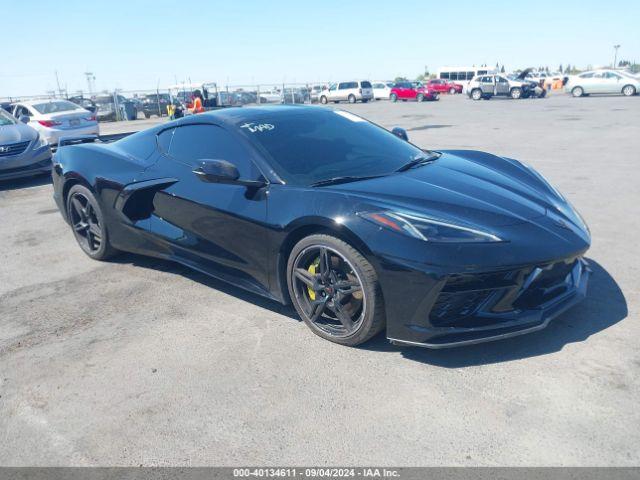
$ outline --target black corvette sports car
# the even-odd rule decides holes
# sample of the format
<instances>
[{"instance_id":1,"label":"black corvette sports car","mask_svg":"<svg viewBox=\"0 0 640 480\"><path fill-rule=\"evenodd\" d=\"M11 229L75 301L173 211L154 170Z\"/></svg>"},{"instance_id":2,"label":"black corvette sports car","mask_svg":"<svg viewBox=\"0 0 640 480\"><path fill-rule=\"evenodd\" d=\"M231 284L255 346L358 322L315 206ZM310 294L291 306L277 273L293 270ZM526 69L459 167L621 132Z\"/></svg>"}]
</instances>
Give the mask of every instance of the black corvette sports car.
<instances>
[{"instance_id":1,"label":"black corvette sports car","mask_svg":"<svg viewBox=\"0 0 640 480\"><path fill-rule=\"evenodd\" d=\"M380 127L350 113L321 107L280 106L228 109L182 118L135 134L113 143L63 146L55 155L53 175L56 202L85 254L102 261L120 250L170 259L283 303L291 301L301 318L319 336L344 345L358 345L384 329L391 342L437 348L492 340L538 330L585 296L589 270L582 256L590 245L590 232L578 212L538 173L519 161L476 151L425 151Z\"/></svg>"}]
</instances>

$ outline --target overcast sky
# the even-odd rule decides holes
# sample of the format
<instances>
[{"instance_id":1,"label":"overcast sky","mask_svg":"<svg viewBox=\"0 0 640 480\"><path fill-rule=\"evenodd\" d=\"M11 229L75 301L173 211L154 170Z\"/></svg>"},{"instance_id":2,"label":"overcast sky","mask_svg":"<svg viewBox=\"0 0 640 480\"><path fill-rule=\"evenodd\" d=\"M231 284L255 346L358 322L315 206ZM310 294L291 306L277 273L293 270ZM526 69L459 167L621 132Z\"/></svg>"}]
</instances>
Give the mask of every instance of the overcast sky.
<instances>
[{"instance_id":1,"label":"overcast sky","mask_svg":"<svg viewBox=\"0 0 640 480\"><path fill-rule=\"evenodd\" d=\"M254 1L218 1L68 0L53 2L42 0L0 0L0 14L5 28L0 66L0 96L39 94L56 88L55 70L64 89L66 85L70 93L87 88L83 71L95 72L97 89L153 89L189 79L231 84L329 81L345 78L392 79L398 75L416 77L427 66L432 72L443 65L505 64L507 70L547 64L554 71L560 65L605 65L613 61L613 44L621 44L618 58L640 61L640 0L578 1L571 0L494 2L486 0L393 1L324 0L312 2L286 0Z\"/></svg>"}]
</instances>

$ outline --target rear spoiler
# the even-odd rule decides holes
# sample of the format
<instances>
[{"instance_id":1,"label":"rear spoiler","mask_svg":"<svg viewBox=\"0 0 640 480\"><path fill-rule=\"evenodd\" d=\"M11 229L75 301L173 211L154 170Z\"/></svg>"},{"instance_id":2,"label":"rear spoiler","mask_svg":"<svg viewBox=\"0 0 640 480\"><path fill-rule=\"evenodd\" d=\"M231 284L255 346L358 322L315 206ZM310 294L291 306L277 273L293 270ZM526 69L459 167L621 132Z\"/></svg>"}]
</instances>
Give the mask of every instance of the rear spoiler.
<instances>
[{"instance_id":1,"label":"rear spoiler","mask_svg":"<svg viewBox=\"0 0 640 480\"><path fill-rule=\"evenodd\" d=\"M81 144L84 143L110 143L121 139L138 132L124 132L126 133L121 133L105 135L79 135L73 136L61 137L58 142L58 149L64 146Z\"/></svg>"}]
</instances>

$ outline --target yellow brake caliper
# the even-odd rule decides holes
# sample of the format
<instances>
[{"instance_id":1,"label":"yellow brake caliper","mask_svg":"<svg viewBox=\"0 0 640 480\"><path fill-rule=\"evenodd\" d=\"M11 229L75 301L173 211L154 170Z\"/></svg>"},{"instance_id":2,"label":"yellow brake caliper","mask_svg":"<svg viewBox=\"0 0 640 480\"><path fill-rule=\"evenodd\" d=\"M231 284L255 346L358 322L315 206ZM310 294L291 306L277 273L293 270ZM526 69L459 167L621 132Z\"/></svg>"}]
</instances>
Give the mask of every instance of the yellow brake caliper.
<instances>
[{"instance_id":1,"label":"yellow brake caliper","mask_svg":"<svg viewBox=\"0 0 640 480\"><path fill-rule=\"evenodd\" d=\"M317 268L319 265L320 258L319 257L308 267L308 271L313 275L314 275L316 274ZM309 298L313 301L315 301L316 297L316 293L308 286L307 288L309 296Z\"/></svg>"}]
</instances>

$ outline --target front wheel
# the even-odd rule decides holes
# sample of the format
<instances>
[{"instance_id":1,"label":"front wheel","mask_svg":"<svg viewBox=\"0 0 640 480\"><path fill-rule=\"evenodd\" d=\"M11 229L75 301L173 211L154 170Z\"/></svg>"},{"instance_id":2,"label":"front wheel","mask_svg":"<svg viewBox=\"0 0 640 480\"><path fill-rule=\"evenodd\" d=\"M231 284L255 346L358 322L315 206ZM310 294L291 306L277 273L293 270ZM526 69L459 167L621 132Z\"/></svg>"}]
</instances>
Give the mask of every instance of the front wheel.
<instances>
[{"instance_id":1,"label":"front wheel","mask_svg":"<svg viewBox=\"0 0 640 480\"><path fill-rule=\"evenodd\" d=\"M482 91L479 89L474 89L471 93L471 97L472 99L477 101L482 99Z\"/></svg>"},{"instance_id":2,"label":"front wheel","mask_svg":"<svg viewBox=\"0 0 640 480\"><path fill-rule=\"evenodd\" d=\"M517 87L516 87L512 89L511 88L510 95L512 99L519 99L521 98L523 93L521 88Z\"/></svg>"},{"instance_id":3,"label":"front wheel","mask_svg":"<svg viewBox=\"0 0 640 480\"><path fill-rule=\"evenodd\" d=\"M81 185L74 185L68 193L66 203L68 219L75 237L82 250L90 257L96 260L105 260L115 254L116 250L110 245L108 233L100 206L93 194L89 189Z\"/></svg>"},{"instance_id":4,"label":"front wheel","mask_svg":"<svg viewBox=\"0 0 640 480\"><path fill-rule=\"evenodd\" d=\"M454 88L450 88L449 93L452 95L456 94L456 89Z\"/></svg>"},{"instance_id":5,"label":"front wheel","mask_svg":"<svg viewBox=\"0 0 640 480\"><path fill-rule=\"evenodd\" d=\"M355 346L365 342L383 329L385 322L383 299L376 272L370 263L356 250L344 241L329 235L312 235L303 239L295 245L289 257L287 268L287 278L289 294L298 314L313 332L323 338L342 345Z\"/></svg>"},{"instance_id":6,"label":"front wheel","mask_svg":"<svg viewBox=\"0 0 640 480\"><path fill-rule=\"evenodd\" d=\"M144 112L144 115L146 119L149 119L151 116L151 114L147 112Z\"/></svg>"},{"instance_id":7,"label":"front wheel","mask_svg":"<svg viewBox=\"0 0 640 480\"><path fill-rule=\"evenodd\" d=\"M584 91L582 87L574 87L571 91L573 97L581 97L584 95Z\"/></svg>"},{"instance_id":8,"label":"front wheel","mask_svg":"<svg viewBox=\"0 0 640 480\"><path fill-rule=\"evenodd\" d=\"M320 99L320 103L326 105L328 102L327 97L325 96L321 96Z\"/></svg>"},{"instance_id":9,"label":"front wheel","mask_svg":"<svg viewBox=\"0 0 640 480\"><path fill-rule=\"evenodd\" d=\"M391 102L397 102L398 99L397 94L393 93L392 93L389 98L390 98Z\"/></svg>"},{"instance_id":10,"label":"front wheel","mask_svg":"<svg viewBox=\"0 0 640 480\"><path fill-rule=\"evenodd\" d=\"M636 90L634 86L632 85L627 85L623 87L622 91L623 95L628 96L632 96L636 94Z\"/></svg>"},{"instance_id":11,"label":"front wheel","mask_svg":"<svg viewBox=\"0 0 640 480\"><path fill-rule=\"evenodd\" d=\"M424 100L424 95L421 93L419 93L416 98L417 102L423 102Z\"/></svg>"}]
</instances>

